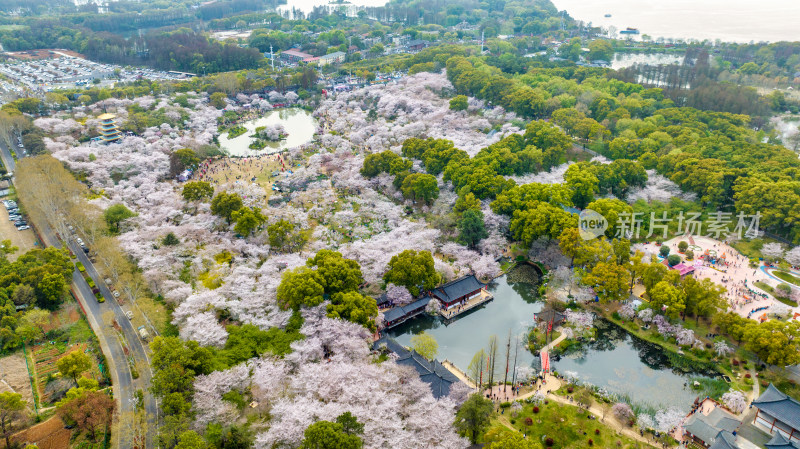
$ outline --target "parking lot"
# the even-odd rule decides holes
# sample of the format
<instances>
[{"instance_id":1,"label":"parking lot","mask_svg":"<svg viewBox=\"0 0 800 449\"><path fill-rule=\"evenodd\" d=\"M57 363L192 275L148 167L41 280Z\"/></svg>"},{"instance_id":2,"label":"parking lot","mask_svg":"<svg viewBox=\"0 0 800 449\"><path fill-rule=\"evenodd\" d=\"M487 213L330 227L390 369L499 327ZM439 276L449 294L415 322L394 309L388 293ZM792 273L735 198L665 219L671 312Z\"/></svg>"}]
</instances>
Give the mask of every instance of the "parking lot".
<instances>
[{"instance_id":1,"label":"parking lot","mask_svg":"<svg viewBox=\"0 0 800 449\"><path fill-rule=\"evenodd\" d=\"M6 208L0 205L0 240L11 239L12 244L20 249L16 253L10 256L10 260L15 260L19 255L36 246L37 241L32 229L18 230L13 222L9 220L8 212Z\"/></svg>"}]
</instances>

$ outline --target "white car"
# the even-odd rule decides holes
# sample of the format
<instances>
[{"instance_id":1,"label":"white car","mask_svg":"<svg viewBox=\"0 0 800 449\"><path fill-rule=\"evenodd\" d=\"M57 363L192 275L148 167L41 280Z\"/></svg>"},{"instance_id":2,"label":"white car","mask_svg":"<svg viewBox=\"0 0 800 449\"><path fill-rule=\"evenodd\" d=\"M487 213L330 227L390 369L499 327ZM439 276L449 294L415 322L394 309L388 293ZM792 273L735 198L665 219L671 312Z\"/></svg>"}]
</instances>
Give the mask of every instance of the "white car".
<instances>
[{"instance_id":1,"label":"white car","mask_svg":"<svg viewBox=\"0 0 800 449\"><path fill-rule=\"evenodd\" d=\"M18 231L21 231L25 230L30 229L30 226L26 225L20 227L17 227Z\"/></svg>"},{"instance_id":2,"label":"white car","mask_svg":"<svg viewBox=\"0 0 800 449\"><path fill-rule=\"evenodd\" d=\"M125 312L126 317L130 320L132 320L134 315L132 311L130 310L129 310Z\"/></svg>"}]
</instances>

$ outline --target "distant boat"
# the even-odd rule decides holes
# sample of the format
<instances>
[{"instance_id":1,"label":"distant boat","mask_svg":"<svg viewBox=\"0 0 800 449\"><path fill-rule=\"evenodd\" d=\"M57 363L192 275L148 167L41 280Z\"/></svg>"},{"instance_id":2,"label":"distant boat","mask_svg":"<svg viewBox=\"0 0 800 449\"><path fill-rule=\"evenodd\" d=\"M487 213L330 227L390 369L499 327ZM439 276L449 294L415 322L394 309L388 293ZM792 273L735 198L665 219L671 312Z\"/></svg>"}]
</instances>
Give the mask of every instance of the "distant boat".
<instances>
[{"instance_id":1,"label":"distant boat","mask_svg":"<svg viewBox=\"0 0 800 449\"><path fill-rule=\"evenodd\" d=\"M637 28L633 28L629 27L619 32L621 34L633 35L637 35L641 33L640 32Z\"/></svg>"},{"instance_id":2,"label":"distant boat","mask_svg":"<svg viewBox=\"0 0 800 449\"><path fill-rule=\"evenodd\" d=\"M605 14L604 17L609 18L613 16L610 14Z\"/></svg>"}]
</instances>

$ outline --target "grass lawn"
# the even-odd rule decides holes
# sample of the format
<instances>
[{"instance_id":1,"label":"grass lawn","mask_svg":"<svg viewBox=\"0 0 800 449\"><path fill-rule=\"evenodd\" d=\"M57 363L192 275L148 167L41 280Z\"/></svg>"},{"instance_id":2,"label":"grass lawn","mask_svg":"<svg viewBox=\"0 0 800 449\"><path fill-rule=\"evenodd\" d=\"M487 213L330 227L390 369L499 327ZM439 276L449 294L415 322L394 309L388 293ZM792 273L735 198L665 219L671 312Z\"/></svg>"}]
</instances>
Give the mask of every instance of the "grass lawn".
<instances>
[{"instance_id":1,"label":"grass lawn","mask_svg":"<svg viewBox=\"0 0 800 449\"><path fill-rule=\"evenodd\" d=\"M543 441L547 438L553 438L553 448L641 448L651 447L621 434L617 435L617 429L612 428L595 419L589 419L590 413L575 406L566 405L550 401L549 404L539 404L539 413L534 413L532 404L525 404L521 412L515 417L509 409L497 419L507 420L513 427L533 441ZM485 435L485 442L492 441L508 430L496 429L502 425L498 420L496 426Z\"/></svg>"},{"instance_id":2,"label":"grass lawn","mask_svg":"<svg viewBox=\"0 0 800 449\"><path fill-rule=\"evenodd\" d=\"M796 286L800 286L800 278L797 277L787 272L778 270L773 270L772 274L780 279L795 285Z\"/></svg>"},{"instance_id":3,"label":"grass lawn","mask_svg":"<svg viewBox=\"0 0 800 449\"><path fill-rule=\"evenodd\" d=\"M800 385L792 380L788 378L779 371L773 371L769 369L766 369L758 372L759 381L761 382L761 392L770 383L772 383L782 392L800 401Z\"/></svg>"},{"instance_id":4,"label":"grass lawn","mask_svg":"<svg viewBox=\"0 0 800 449\"><path fill-rule=\"evenodd\" d=\"M776 299L781 302L791 307L796 307L797 303L787 298L783 298L775 295L775 289L771 286L761 281L757 281L753 284L770 294Z\"/></svg>"}]
</instances>

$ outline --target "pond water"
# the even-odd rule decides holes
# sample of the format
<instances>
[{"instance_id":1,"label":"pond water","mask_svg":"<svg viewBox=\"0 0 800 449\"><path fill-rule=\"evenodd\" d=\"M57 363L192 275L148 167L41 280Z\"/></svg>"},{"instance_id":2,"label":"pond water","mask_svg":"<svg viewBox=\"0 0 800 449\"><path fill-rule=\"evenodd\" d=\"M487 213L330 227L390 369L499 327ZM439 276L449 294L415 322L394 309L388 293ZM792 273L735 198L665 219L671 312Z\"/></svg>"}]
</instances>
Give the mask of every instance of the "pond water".
<instances>
[{"instance_id":1,"label":"pond water","mask_svg":"<svg viewBox=\"0 0 800 449\"><path fill-rule=\"evenodd\" d=\"M579 379L605 389L612 393L629 395L634 403L661 408L676 406L687 412L698 393L683 385L692 378L706 377L699 373L685 374L672 369L667 358L658 347L632 337L622 329L604 321L596 320L598 331L596 341L587 344L551 363L558 372L575 371ZM448 359L465 373L476 351L487 348L490 336L496 335L498 339L498 365L504 365L506 342L509 330L523 339L533 322L533 314L542 310L544 304L538 295L538 276L532 267L523 265L494 280L489 288L495 299L478 309L471 311L448 323L437 317L421 316L388 331L389 335L405 346L411 346L411 336L426 330L439 344L438 360ZM521 344L518 356L517 365L539 367L539 361ZM505 366L497 366L496 376L502 376ZM512 342L512 364L514 350Z\"/></svg>"},{"instance_id":2,"label":"pond water","mask_svg":"<svg viewBox=\"0 0 800 449\"><path fill-rule=\"evenodd\" d=\"M491 335L497 335L499 347L498 360L505 361L505 348L509 330L513 333L511 337L519 335L524 343L524 335L529 327L533 325L533 314L539 312L543 305L538 296L538 277L534 269L528 266L520 266L509 273L494 280L487 289L494 295L493 301L466 313L448 324L437 317L422 316L392 329L388 333L404 346L410 346L411 337L415 334L425 331L435 338L439 346L438 360L449 360L465 373L473 357L478 351L487 347ZM535 357L521 345L518 354L517 366L531 365ZM502 370L497 367L497 373Z\"/></svg>"},{"instance_id":3,"label":"pond water","mask_svg":"<svg viewBox=\"0 0 800 449\"><path fill-rule=\"evenodd\" d=\"M684 58L683 54L670 53L672 54L664 53L645 54L635 53L616 53L611 62L611 68L615 70L623 69L637 64L652 65L658 65L681 64Z\"/></svg>"},{"instance_id":4,"label":"pond water","mask_svg":"<svg viewBox=\"0 0 800 449\"><path fill-rule=\"evenodd\" d=\"M231 156L252 156L273 153L292 148L308 143L313 139L317 126L316 121L308 111L298 108L288 108L271 111L257 119L242 123L248 131L243 134L232 139L228 139L228 132L224 133L218 137L221 149ZM288 136L284 139L274 142L268 142L266 147L260 150L253 150L248 147L255 140L250 137L254 132L256 128L276 124L282 124Z\"/></svg>"},{"instance_id":5,"label":"pond water","mask_svg":"<svg viewBox=\"0 0 800 449\"><path fill-rule=\"evenodd\" d=\"M594 323L598 330L595 342L588 343L568 354L561 356L560 360L553 363L554 368L561 373L568 371L575 372L580 380L603 388L612 393L629 396L634 403L661 408L672 406L688 411L693 401L700 393L691 389L692 378L707 377L699 373L687 374L672 369L668 358L660 348L630 335L622 329L610 323L599 320Z\"/></svg>"}]
</instances>

